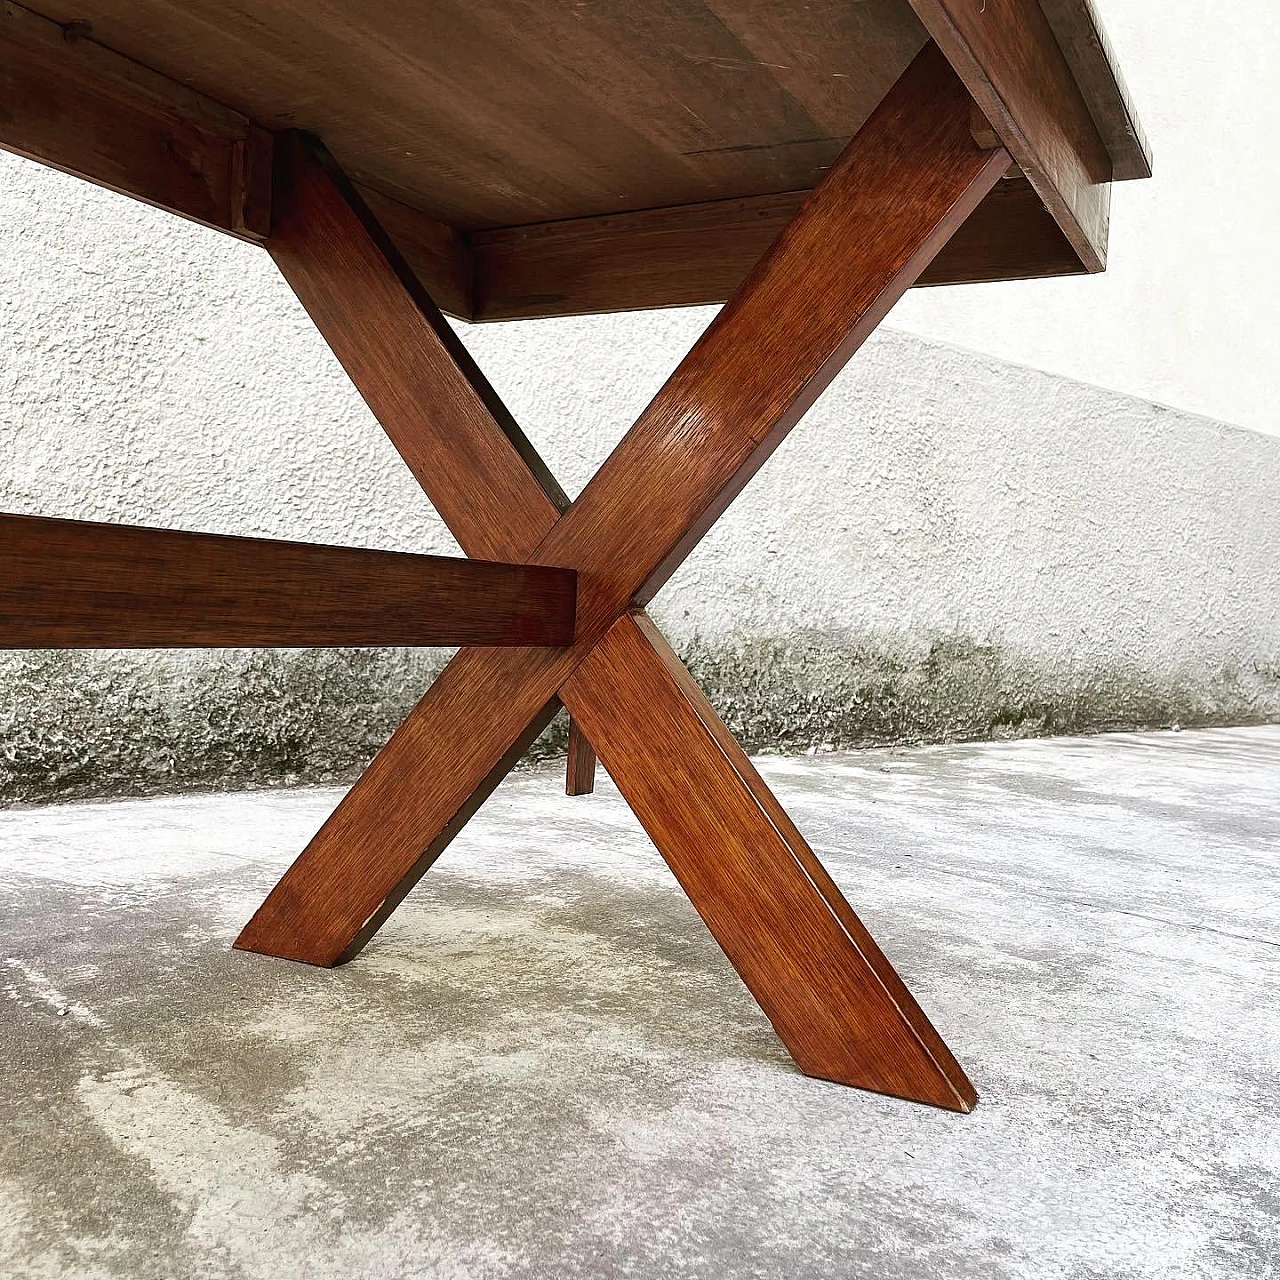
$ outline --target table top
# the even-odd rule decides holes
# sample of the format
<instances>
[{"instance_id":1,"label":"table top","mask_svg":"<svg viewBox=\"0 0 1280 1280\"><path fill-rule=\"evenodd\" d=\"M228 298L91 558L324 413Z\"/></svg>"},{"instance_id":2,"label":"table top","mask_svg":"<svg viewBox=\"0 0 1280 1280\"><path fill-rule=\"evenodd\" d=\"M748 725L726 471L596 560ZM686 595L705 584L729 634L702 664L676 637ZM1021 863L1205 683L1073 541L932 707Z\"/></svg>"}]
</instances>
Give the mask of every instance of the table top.
<instances>
[{"instance_id":1,"label":"table top","mask_svg":"<svg viewBox=\"0 0 1280 1280\"><path fill-rule=\"evenodd\" d=\"M1089 0L585 0L103 0L32 0L42 16L68 27L73 36L117 53L270 129L301 128L318 135L352 178L385 200L389 229L402 225L408 240L432 240L432 224L510 258L512 244L528 246L530 226L535 244L573 260L617 236L715 221L717 237L779 220L812 187L930 36L938 42L983 109L1061 234L1037 231L1039 248L1009 262L983 262L952 278L983 279L1101 269L1106 219L1076 207L1073 189L1150 173L1145 141ZM663 280L633 290L640 305L709 299L683 296L675 269ZM535 299L522 307L507 299L505 315L590 309ZM1030 225L1042 211L1028 198L1015 219ZM1059 174L1066 149L1073 151L1079 173ZM714 295L728 287L716 279L691 290ZM654 221L654 211L684 210L680 218ZM564 249L565 222L577 223L569 251ZM477 311L474 297L456 311Z\"/></svg>"}]
</instances>

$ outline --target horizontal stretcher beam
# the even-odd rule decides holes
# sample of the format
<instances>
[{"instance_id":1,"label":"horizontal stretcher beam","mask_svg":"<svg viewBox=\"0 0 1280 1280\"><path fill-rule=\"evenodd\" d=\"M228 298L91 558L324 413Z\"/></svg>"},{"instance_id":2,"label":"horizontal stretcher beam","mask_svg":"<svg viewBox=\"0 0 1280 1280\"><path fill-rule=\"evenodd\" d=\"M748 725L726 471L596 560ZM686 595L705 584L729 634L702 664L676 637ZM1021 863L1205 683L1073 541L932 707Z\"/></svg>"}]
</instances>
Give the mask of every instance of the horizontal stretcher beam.
<instances>
[{"instance_id":1,"label":"horizontal stretcher beam","mask_svg":"<svg viewBox=\"0 0 1280 1280\"><path fill-rule=\"evenodd\" d=\"M0 648L298 647L445 646L566 646L574 643L577 573L567 569L0 514Z\"/></svg>"}]
</instances>

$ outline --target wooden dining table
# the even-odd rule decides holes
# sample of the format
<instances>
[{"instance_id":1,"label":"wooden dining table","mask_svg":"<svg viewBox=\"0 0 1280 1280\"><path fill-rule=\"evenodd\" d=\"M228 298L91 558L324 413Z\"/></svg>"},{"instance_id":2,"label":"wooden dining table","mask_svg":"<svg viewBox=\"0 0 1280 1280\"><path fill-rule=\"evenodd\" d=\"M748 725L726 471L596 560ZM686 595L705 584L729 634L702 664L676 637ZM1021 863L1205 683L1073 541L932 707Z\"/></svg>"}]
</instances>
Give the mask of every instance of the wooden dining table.
<instances>
[{"instance_id":1,"label":"wooden dining table","mask_svg":"<svg viewBox=\"0 0 1280 1280\"><path fill-rule=\"evenodd\" d=\"M646 605L908 288L1101 272L1105 264L1111 182L1150 176L1149 151L1091 0L266 0L39 0L36 9L0 0L0 146L264 247L466 554L460 559L15 516L0 516L0 646L41 647L458 645L462 646L245 926L238 948L326 967L352 960L562 707L570 714L569 791L590 791L597 755L803 1073L963 1112L977 1092L892 965L647 614ZM724 306L584 490L571 503L444 316L479 322L724 302Z\"/></svg>"}]
</instances>

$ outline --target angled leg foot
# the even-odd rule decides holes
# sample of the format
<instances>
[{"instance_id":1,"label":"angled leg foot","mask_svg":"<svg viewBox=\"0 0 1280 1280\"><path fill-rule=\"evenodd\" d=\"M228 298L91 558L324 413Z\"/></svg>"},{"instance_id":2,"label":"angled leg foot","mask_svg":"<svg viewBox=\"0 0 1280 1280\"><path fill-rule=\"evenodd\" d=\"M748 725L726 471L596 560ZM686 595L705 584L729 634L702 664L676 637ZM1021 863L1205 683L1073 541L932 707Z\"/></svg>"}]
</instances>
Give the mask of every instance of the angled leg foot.
<instances>
[{"instance_id":1,"label":"angled leg foot","mask_svg":"<svg viewBox=\"0 0 1280 1280\"><path fill-rule=\"evenodd\" d=\"M238 948L330 967L355 957L558 711L554 690L563 677L564 650L464 649L451 661L249 921L234 944Z\"/></svg>"},{"instance_id":2,"label":"angled leg foot","mask_svg":"<svg viewBox=\"0 0 1280 1280\"><path fill-rule=\"evenodd\" d=\"M628 615L617 623L563 687L561 698L595 743L607 768L707 925L802 1070L810 1075L960 1111L970 1111L977 1098L972 1085L850 906L673 652L644 615Z\"/></svg>"}]
</instances>

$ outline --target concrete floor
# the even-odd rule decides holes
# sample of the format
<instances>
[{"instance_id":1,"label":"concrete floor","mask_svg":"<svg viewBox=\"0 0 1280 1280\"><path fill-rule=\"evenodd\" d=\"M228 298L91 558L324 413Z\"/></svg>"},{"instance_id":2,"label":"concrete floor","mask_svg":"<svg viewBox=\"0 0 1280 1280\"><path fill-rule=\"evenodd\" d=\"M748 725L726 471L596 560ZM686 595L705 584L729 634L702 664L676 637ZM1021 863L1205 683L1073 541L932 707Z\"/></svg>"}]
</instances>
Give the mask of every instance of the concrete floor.
<instances>
[{"instance_id":1,"label":"concrete floor","mask_svg":"<svg viewBox=\"0 0 1280 1280\"><path fill-rule=\"evenodd\" d=\"M338 797L312 790L85 805L0 813L0 1275L7 1277L659 1277L1090 1278L1280 1277L1280 728L1020 742L764 760L763 770L975 1080L983 1101L967 1118L809 1080L797 1072L612 787L569 801L546 769L510 778L357 962L329 973L231 951L234 933Z\"/></svg>"}]
</instances>

